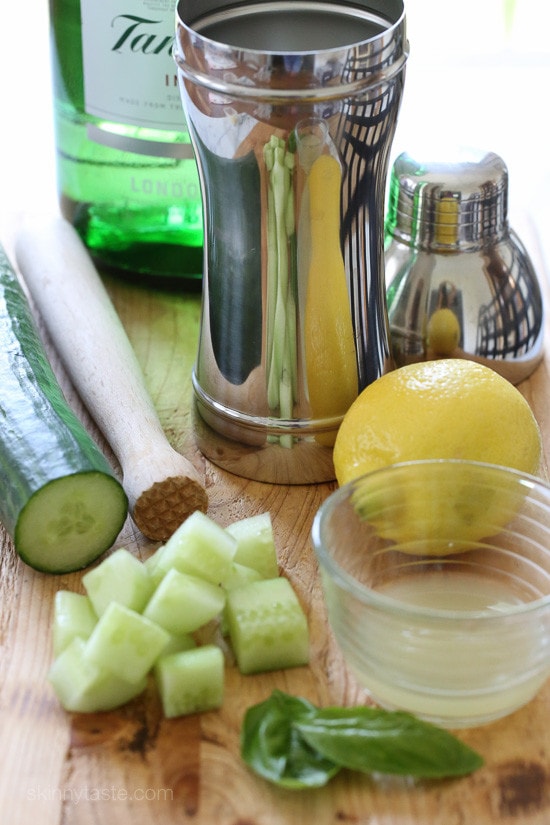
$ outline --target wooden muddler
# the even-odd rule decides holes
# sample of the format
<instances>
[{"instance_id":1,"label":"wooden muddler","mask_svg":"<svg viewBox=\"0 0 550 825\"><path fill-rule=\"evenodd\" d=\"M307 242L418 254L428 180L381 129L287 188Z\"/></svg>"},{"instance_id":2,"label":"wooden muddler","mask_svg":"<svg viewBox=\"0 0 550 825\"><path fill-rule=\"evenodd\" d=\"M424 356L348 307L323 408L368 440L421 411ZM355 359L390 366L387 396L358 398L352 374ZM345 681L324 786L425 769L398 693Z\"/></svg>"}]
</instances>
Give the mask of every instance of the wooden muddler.
<instances>
[{"instance_id":1,"label":"wooden muddler","mask_svg":"<svg viewBox=\"0 0 550 825\"><path fill-rule=\"evenodd\" d=\"M26 226L16 240L16 258L25 282L72 382L120 463L131 515L140 531L150 539L165 541L194 510L206 511L208 502L206 492L195 467L169 444L145 384L140 365L110 298L82 241L70 223L62 218L56 218L38 226Z\"/></svg>"}]
</instances>

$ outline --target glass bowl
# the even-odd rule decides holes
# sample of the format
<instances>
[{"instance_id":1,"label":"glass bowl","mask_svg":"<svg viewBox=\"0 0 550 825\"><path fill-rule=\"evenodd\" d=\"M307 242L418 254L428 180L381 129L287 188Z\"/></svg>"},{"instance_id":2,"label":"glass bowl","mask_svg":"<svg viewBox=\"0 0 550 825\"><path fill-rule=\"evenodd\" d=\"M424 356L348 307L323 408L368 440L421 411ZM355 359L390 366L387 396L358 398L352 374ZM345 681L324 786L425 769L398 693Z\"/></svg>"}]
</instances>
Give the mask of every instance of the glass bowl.
<instances>
[{"instance_id":1,"label":"glass bowl","mask_svg":"<svg viewBox=\"0 0 550 825\"><path fill-rule=\"evenodd\" d=\"M531 701L550 674L550 484L511 469L473 462L445 459L394 464L344 485L329 496L316 514L312 530L313 546L318 560L330 627L352 672L380 706L407 711L442 726L458 728L484 724L507 715Z\"/></svg>"}]
</instances>

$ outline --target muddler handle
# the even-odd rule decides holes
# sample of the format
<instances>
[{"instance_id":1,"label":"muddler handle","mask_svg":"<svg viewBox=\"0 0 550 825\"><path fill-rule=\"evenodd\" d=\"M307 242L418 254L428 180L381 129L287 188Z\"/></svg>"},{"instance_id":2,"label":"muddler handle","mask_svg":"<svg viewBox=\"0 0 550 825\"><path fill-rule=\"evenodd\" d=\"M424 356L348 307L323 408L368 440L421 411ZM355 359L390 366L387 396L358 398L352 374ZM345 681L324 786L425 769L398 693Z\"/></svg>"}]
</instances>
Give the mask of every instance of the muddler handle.
<instances>
[{"instance_id":1,"label":"muddler handle","mask_svg":"<svg viewBox=\"0 0 550 825\"><path fill-rule=\"evenodd\" d=\"M206 511L208 503L206 491L194 466L169 444L148 391L137 358L109 296L85 247L73 226L63 218L56 218L40 226L23 228L16 241L16 257L25 282L76 389L119 460L123 475L123 485L129 500L130 513L141 532L150 539L165 541L193 510Z\"/></svg>"}]
</instances>

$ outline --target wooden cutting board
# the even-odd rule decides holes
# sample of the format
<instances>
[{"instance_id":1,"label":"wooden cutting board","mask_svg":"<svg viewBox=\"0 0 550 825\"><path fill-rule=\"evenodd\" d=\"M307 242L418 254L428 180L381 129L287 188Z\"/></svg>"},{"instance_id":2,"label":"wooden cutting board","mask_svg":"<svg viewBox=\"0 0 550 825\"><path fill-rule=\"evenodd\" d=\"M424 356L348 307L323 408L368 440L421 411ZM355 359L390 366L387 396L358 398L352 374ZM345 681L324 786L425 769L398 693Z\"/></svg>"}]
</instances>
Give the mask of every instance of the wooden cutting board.
<instances>
[{"instance_id":1,"label":"wooden cutting board","mask_svg":"<svg viewBox=\"0 0 550 825\"><path fill-rule=\"evenodd\" d=\"M293 792L277 789L252 775L239 758L240 725L245 709L278 688L322 704L352 704L366 699L347 671L329 633L309 534L314 513L334 486L330 484L290 487L269 485L238 478L208 463L197 450L193 440L190 377L198 335L200 298L159 292L104 278L145 373L147 384L171 443L186 454L205 477L210 501L209 514L221 524L268 509L272 517L280 563L306 609L311 633L311 666L245 678L230 664L226 671L226 697L222 710L175 720L164 720L154 690L125 707L112 713L77 716L62 711L45 679L51 659L50 619L56 589L81 589L81 573L56 577L35 573L18 560L5 533L0 530L0 820L7 825L165 825L189 823L200 825L345 825L550 825L550 683L530 705L502 721L458 734L485 757L486 765L467 779L431 782L364 776L343 772L322 790ZM520 388L531 405L544 433L544 474L550 453L549 373L546 360ZM144 539L128 521L118 541L144 560L158 546ZM53 364L71 401L97 438L101 439L68 382L52 350Z\"/></svg>"}]
</instances>

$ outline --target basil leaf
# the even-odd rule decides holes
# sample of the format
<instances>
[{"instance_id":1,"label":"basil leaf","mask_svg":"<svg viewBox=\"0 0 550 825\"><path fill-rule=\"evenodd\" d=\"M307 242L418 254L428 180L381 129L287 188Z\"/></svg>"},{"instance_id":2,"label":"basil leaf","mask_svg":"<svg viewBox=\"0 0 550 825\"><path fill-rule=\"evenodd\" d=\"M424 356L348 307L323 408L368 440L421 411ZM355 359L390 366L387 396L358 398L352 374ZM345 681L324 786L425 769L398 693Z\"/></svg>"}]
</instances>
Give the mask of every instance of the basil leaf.
<instances>
[{"instance_id":1,"label":"basil leaf","mask_svg":"<svg viewBox=\"0 0 550 825\"><path fill-rule=\"evenodd\" d=\"M376 772L426 778L438 778L466 775L483 765L482 757L449 732L405 712L391 711L365 706L350 708L331 707L320 710L305 699L291 696L276 690L269 699L246 710L241 736L241 754L245 762L259 775L280 786L292 789L322 787L342 768L365 772Z\"/></svg>"},{"instance_id":2,"label":"basil leaf","mask_svg":"<svg viewBox=\"0 0 550 825\"><path fill-rule=\"evenodd\" d=\"M350 708L332 707L320 709L304 699L275 690L267 700L248 709L245 716L241 733L241 754L245 762L259 775L280 786L293 789L322 787L342 768L365 772L376 772L426 778L437 778L466 775L483 765L483 758L449 732L405 712L391 711L365 706Z\"/></svg>"},{"instance_id":3,"label":"basil leaf","mask_svg":"<svg viewBox=\"0 0 550 825\"><path fill-rule=\"evenodd\" d=\"M304 739L294 725L296 719L306 720L316 713L317 709L306 700L289 696L280 691L274 691L267 700L248 709L245 715L241 735L241 757L257 774L282 787L293 789L321 787L340 770L340 766L321 754Z\"/></svg>"},{"instance_id":4,"label":"basil leaf","mask_svg":"<svg viewBox=\"0 0 550 825\"><path fill-rule=\"evenodd\" d=\"M312 748L343 767L358 771L387 773L426 778L438 778L468 774L484 764L481 756L464 744L451 733L405 712L385 710L364 706L354 708L326 708L295 721L296 728Z\"/></svg>"}]
</instances>

